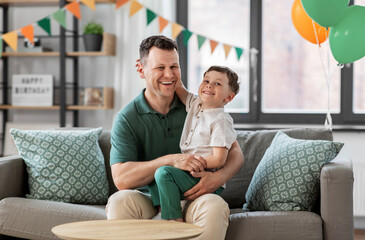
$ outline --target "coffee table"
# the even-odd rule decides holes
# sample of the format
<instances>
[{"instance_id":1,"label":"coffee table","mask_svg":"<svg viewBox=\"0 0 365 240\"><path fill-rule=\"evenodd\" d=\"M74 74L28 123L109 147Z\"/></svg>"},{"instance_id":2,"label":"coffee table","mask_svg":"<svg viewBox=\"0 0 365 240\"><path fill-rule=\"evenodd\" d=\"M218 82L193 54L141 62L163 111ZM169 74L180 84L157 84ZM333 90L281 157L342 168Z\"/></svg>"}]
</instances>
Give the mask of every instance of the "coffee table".
<instances>
[{"instance_id":1,"label":"coffee table","mask_svg":"<svg viewBox=\"0 0 365 240\"><path fill-rule=\"evenodd\" d=\"M92 221L85 221L69 223L56 226L52 228L52 232L57 236L63 239L70 240L125 240L136 239L134 240L143 239L145 240L150 239L187 239L199 235L203 232L203 228L199 226L187 223L162 220L96 220Z\"/></svg>"}]
</instances>

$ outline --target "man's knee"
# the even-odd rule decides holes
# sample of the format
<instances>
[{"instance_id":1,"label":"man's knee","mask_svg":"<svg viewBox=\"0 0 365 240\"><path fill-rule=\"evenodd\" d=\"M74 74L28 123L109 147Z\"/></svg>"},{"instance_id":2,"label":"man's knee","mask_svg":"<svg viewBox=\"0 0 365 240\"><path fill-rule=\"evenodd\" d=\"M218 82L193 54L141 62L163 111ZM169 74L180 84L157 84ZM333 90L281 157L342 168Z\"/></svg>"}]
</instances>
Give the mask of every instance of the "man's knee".
<instances>
[{"instance_id":1,"label":"man's knee","mask_svg":"<svg viewBox=\"0 0 365 240\"><path fill-rule=\"evenodd\" d=\"M218 218L223 220L224 221L228 221L229 216L230 212L228 204L225 202L223 198L218 195L214 194L204 194L192 202L188 207L187 211L187 215L190 215L190 221L194 222L195 221L199 218L211 218L215 219Z\"/></svg>"}]
</instances>

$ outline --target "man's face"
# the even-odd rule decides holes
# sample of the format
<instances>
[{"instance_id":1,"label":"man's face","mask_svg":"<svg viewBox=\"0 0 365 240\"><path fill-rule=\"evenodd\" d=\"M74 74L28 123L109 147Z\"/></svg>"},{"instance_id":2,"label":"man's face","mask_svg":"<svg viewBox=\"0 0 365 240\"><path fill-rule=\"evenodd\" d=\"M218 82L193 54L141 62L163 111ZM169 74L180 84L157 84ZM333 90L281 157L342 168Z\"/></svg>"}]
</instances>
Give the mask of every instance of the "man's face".
<instances>
[{"instance_id":1,"label":"man's face","mask_svg":"<svg viewBox=\"0 0 365 240\"><path fill-rule=\"evenodd\" d=\"M174 96L174 91L175 93L177 83L180 81L181 75L179 63L179 58L178 54L176 50L163 50L156 47L152 47L147 58L141 60L141 65L140 76L146 80L146 91L148 91L152 94L157 97L164 97L168 98Z\"/></svg>"}]
</instances>

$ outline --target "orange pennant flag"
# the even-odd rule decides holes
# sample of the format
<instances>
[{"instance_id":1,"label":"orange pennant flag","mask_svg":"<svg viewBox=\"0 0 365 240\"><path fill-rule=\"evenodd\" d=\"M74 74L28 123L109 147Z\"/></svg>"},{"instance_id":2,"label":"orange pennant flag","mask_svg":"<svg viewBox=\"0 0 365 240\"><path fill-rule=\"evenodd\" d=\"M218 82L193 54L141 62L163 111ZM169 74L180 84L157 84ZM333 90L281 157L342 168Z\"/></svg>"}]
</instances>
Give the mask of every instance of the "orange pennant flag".
<instances>
[{"instance_id":1,"label":"orange pennant flag","mask_svg":"<svg viewBox=\"0 0 365 240\"><path fill-rule=\"evenodd\" d=\"M90 9L95 10L95 0L81 0L81 2L90 8Z\"/></svg>"},{"instance_id":2,"label":"orange pennant flag","mask_svg":"<svg viewBox=\"0 0 365 240\"><path fill-rule=\"evenodd\" d=\"M2 35L3 40L15 51L17 51L17 47L18 37L16 31L12 31L14 32L5 33L7 34Z\"/></svg>"},{"instance_id":3,"label":"orange pennant flag","mask_svg":"<svg viewBox=\"0 0 365 240\"><path fill-rule=\"evenodd\" d=\"M34 44L34 28L32 24L30 25L29 25L25 27L21 28L21 32L24 36L25 37L33 44Z\"/></svg>"},{"instance_id":4,"label":"orange pennant flag","mask_svg":"<svg viewBox=\"0 0 365 240\"><path fill-rule=\"evenodd\" d=\"M170 22L164 18L160 16L159 17L159 32L161 33L168 24Z\"/></svg>"},{"instance_id":5,"label":"orange pennant flag","mask_svg":"<svg viewBox=\"0 0 365 240\"><path fill-rule=\"evenodd\" d=\"M232 48L232 46L224 44L223 43L226 59L228 56L228 55L230 52Z\"/></svg>"},{"instance_id":6,"label":"orange pennant flag","mask_svg":"<svg viewBox=\"0 0 365 240\"><path fill-rule=\"evenodd\" d=\"M133 0L130 5L130 17L134 15L136 13L143 8L143 5L142 5L138 2L134 0Z\"/></svg>"},{"instance_id":7,"label":"orange pennant flag","mask_svg":"<svg viewBox=\"0 0 365 240\"><path fill-rule=\"evenodd\" d=\"M175 23L172 23L172 39L176 39L179 34L180 34L183 29L183 26L179 24Z\"/></svg>"},{"instance_id":8,"label":"orange pennant flag","mask_svg":"<svg viewBox=\"0 0 365 240\"><path fill-rule=\"evenodd\" d=\"M117 9L129 1L130 0L117 0L116 5L116 9Z\"/></svg>"},{"instance_id":9,"label":"orange pennant flag","mask_svg":"<svg viewBox=\"0 0 365 240\"><path fill-rule=\"evenodd\" d=\"M213 40L210 40L211 51L212 55L215 49L218 44L219 43Z\"/></svg>"},{"instance_id":10,"label":"orange pennant flag","mask_svg":"<svg viewBox=\"0 0 365 240\"><path fill-rule=\"evenodd\" d=\"M80 10L79 2L73 2L65 6L66 9L71 12L74 16L80 20L81 19L81 15Z\"/></svg>"}]
</instances>

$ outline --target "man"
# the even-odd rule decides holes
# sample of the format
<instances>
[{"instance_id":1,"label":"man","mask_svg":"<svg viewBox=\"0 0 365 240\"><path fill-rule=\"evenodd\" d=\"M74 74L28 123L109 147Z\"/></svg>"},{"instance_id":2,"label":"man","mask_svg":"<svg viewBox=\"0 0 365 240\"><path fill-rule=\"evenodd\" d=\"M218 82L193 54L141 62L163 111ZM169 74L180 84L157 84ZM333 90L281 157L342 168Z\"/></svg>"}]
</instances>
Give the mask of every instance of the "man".
<instances>
[{"instance_id":1,"label":"man","mask_svg":"<svg viewBox=\"0 0 365 240\"><path fill-rule=\"evenodd\" d=\"M243 157L239 146L236 141L230 149L226 163L224 167L215 172L205 172L206 162L202 157L180 153L179 142L186 115L185 107L175 94L175 90L181 78L178 53L176 43L172 40L163 36L152 36L142 41L140 48L140 60L137 64L137 70L141 78L145 79L146 87L135 99L119 112L114 121L111 136L111 144L110 163L114 182L119 191L112 195L109 199L106 209L108 219L149 219L154 217L158 212L147 194L143 193L145 190L144 186L155 184L154 177L156 169L162 166L173 166L180 169L191 172L194 177L201 178L198 184L184 193L185 199L189 201L184 207L184 221L204 227L204 232L195 239L224 239L228 225L229 209L228 204L219 196L212 193L230 179L239 170L243 163Z\"/></svg>"}]
</instances>

